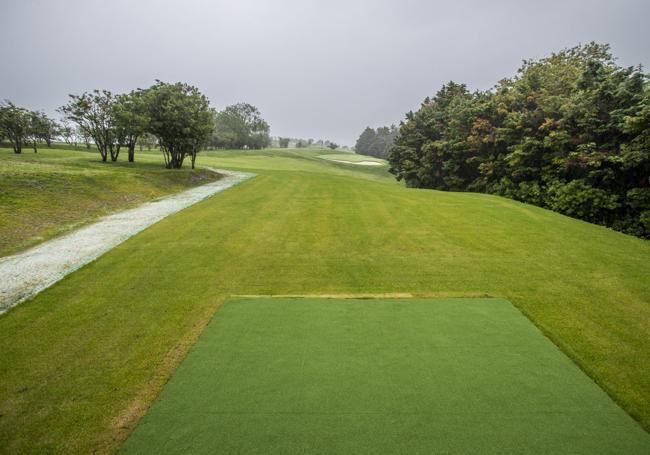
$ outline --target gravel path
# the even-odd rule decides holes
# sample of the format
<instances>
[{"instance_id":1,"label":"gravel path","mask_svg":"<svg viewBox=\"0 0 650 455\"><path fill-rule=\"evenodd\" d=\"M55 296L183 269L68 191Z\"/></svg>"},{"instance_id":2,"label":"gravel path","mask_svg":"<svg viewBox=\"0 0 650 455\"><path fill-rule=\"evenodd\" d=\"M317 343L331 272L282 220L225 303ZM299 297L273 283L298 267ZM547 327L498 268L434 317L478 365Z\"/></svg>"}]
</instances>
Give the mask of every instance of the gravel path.
<instances>
[{"instance_id":1,"label":"gravel path","mask_svg":"<svg viewBox=\"0 0 650 455\"><path fill-rule=\"evenodd\" d=\"M174 213L254 176L255 174L214 169L210 169L224 175L220 180L197 187L144 204L137 207L101 218L98 222L79 229L67 235L45 242L17 255L0 258L0 314L50 286L70 273L100 256L132 236L169 215Z\"/></svg>"}]
</instances>

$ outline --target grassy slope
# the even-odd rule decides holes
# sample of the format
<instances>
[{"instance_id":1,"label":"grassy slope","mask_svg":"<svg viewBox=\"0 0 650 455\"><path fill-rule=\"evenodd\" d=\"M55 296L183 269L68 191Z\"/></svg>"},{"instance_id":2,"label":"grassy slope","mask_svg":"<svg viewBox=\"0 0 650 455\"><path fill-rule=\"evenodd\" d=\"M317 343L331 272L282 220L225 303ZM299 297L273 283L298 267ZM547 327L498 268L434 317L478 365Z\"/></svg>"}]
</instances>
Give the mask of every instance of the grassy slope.
<instances>
[{"instance_id":1,"label":"grassy slope","mask_svg":"<svg viewBox=\"0 0 650 455\"><path fill-rule=\"evenodd\" d=\"M88 222L108 213L128 207L214 179L214 174L208 171L192 172L186 169L179 172L168 172L149 154L137 154L135 164L120 161L116 163L100 163L98 153L42 148L37 155L28 150L17 156L11 149L0 149L0 242L0 256L11 254Z\"/></svg>"},{"instance_id":2,"label":"grassy slope","mask_svg":"<svg viewBox=\"0 0 650 455\"><path fill-rule=\"evenodd\" d=\"M211 453L217 447L221 453L420 454L493 454L514 453L537 454L650 454L650 437L622 410L507 301L500 299L340 299L256 299L230 299L224 304L124 446L123 454L160 454Z\"/></svg>"},{"instance_id":3,"label":"grassy slope","mask_svg":"<svg viewBox=\"0 0 650 455\"><path fill-rule=\"evenodd\" d=\"M420 296L500 295L512 301L636 418L650 429L650 288L650 243L544 210L494 196L405 189L387 176L384 168L354 167L312 158L323 151L220 153L200 157L200 164L254 170L259 176L161 221L26 303L0 317L0 415L0 446L16 452L30 449L68 451L114 450L155 396L196 337L226 297L233 294L320 294L411 293Z\"/></svg>"}]
</instances>

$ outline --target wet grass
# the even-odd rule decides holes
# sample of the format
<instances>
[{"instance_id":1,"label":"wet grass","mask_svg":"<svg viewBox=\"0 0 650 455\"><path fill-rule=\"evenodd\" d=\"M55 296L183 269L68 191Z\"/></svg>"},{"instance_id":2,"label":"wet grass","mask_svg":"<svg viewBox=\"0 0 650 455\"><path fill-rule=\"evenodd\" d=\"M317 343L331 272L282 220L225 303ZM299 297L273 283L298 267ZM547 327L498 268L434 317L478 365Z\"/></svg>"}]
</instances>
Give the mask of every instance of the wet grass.
<instances>
[{"instance_id":1,"label":"wet grass","mask_svg":"<svg viewBox=\"0 0 650 455\"><path fill-rule=\"evenodd\" d=\"M198 164L256 172L258 176L161 221L0 318L0 446L9 452L112 452L120 446L222 302L231 295L322 295L411 294L417 297L497 296L510 300L646 429L650 428L650 282L650 243L535 207L489 195L407 189L390 178L384 169L332 163L316 157L326 151L212 151L201 155Z\"/></svg>"},{"instance_id":2,"label":"wet grass","mask_svg":"<svg viewBox=\"0 0 650 455\"><path fill-rule=\"evenodd\" d=\"M507 301L500 299L335 299L239 298L226 301L120 452L126 454L233 453L407 454L457 453L501 454L505 451L530 454L568 453L575 454L647 454L650 450L650 437L621 409Z\"/></svg>"},{"instance_id":3,"label":"wet grass","mask_svg":"<svg viewBox=\"0 0 650 455\"><path fill-rule=\"evenodd\" d=\"M211 171L186 169L171 172L162 167L162 159L153 154L139 155L136 164L122 161L114 163L101 163L97 153L43 148L36 154L26 151L16 156L11 149L0 149L0 252L0 257L14 253L92 221L103 215L137 205L143 202L214 180L216 176Z\"/></svg>"}]
</instances>

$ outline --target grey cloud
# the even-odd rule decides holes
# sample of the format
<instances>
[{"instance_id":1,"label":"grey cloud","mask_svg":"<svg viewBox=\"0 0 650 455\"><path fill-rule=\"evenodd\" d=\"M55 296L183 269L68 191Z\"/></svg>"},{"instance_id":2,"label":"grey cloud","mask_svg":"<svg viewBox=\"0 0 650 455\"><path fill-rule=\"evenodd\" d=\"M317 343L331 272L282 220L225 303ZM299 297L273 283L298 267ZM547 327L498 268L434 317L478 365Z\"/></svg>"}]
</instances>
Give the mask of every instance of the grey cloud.
<instances>
[{"instance_id":1,"label":"grey cloud","mask_svg":"<svg viewBox=\"0 0 650 455\"><path fill-rule=\"evenodd\" d=\"M66 101L67 94L102 87L118 92L149 85L155 79L189 82L198 86L217 108L242 100L257 105L272 127L273 135L324 138L351 145L364 127L398 122L406 111L416 108L425 96L431 95L448 79L463 82L476 89L487 89L503 77L513 75L522 59L541 57L555 50L594 40L609 43L624 66L650 63L650 28L645 25L650 13L650 2L638 0L608 1L380 1L298 1L211 1L189 0L170 1L116 0L58 1L2 0L0 4L0 96L34 109L42 109L50 113Z\"/></svg>"}]
</instances>

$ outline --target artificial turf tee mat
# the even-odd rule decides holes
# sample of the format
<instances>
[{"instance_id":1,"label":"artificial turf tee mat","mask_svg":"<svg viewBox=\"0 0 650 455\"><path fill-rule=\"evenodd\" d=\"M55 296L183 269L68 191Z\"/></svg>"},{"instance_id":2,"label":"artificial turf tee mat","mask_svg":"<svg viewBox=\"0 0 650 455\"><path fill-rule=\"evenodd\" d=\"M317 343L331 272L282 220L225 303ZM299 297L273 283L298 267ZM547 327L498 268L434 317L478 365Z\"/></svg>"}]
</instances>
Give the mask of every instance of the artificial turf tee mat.
<instances>
[{"instance_id":1,"label":"artificial turf tee mat","mask_svg":"<svg viewBox=\"0 0 650 455\"><path fill-rule=\"evenodd\" d=\"M125 453L326 453L331 454L424 453L497 453L650 454L650 436L512 305L503 299L384 299L380 300L252 298L227 300L121 450Z\"/></svg>"}]
</instances>

